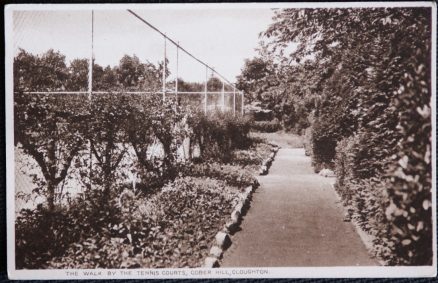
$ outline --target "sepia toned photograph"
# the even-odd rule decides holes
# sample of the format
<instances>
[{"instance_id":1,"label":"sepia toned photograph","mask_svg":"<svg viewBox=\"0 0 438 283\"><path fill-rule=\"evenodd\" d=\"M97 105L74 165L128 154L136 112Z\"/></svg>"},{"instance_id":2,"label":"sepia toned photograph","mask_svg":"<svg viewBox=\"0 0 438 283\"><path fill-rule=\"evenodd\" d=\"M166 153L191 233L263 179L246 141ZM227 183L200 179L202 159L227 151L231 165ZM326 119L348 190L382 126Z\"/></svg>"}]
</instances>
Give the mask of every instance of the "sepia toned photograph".
<instances>
[{"instance_id":1,"label":"sepia toned photograph","mask_svg":"<svg viewBox=\"0 0 438 283\"><path fill-rule=\"evenodd\" d=\"M8 271L10 279L242 278L311 277L436 277L436 65L436 6L433 2L345 3L267 3L213 4L9 5L5 7L6 69L6 117L8 244Z\"/></svg>"}]
</instances>

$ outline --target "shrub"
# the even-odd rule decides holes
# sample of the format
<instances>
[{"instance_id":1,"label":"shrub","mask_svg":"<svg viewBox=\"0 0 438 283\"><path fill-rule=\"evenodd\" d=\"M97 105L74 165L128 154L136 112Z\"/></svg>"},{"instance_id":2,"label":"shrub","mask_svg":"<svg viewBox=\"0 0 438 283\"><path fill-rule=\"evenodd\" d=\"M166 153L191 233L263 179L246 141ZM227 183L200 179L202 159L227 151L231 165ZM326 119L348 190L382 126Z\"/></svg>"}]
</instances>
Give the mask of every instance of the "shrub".
<instances>
[{"instance_id":1,"label":"shrub","mask_svg":"<svg viewBox=\"0 0 438 283\"><path fill-rule=\"evenodd\" d=\"M328 167L329 168L333 167L333 164L335 156L335 150L337 142L337 136L331 132L327 132L325 128L317 119L312 127L311 144L312 159L312 163L315 168L317 172L321 169Z\"/></svg>"},{"instance_id":2,"label":"shrub","mask_svg":"<svg viewBox=\"0 0 438 283\"><path fill-rule=\"evenodd\" d=\"M49 95L43 94L31 95L20 92L15 94L14 101L14 144L20 143L25 153L30 155L37 163L40 167L44 180L38 180L34 178L34 182L39 184L38 190L46 196L47 200L47 205L51 211L55 208L55 192L57 187L65 178L74 158L84 147L86 141L83 135L84 125L83 120L87 118L84 109L84 105L83 101L73 99L69 96L61 99L58 95Z\"/></svg>"},{"instance_id":3,"label":"shrub","mask_svg":"<svg viewBox=\"0 0 438 283\"><path fill-rule=\"evenodd\" d=\"M162 185L166 182L175 178L179 169L178 151L178 147L182 145L184 138L189 135L184 123L184 118L189 114L177 105L175 99L168 98L164 101L157 97L147 98L142 97L140 100L132 100L133 104L130 108L129 122L127 129L129 142L132 146L134 150L139 163L138 170L140 174L140 178L150 187L158 187ZM152 156L150 151L157 143L161 144L163 151L161 156Z\"/></svg>"},{"instance_id":4,"label":"shrub","mask_svg":"<svg viewBox=\"0 0 438 283\"><path fill-rule=\"evenodd\" d=\"M83 239L103 233L108 225L114 224L120 222L120 210L117 206L117 191L113 190L114 194L109 197L109 201L102 206L100 203L101 196L98 192L94 191L89 192L85 198L79 198L71 202L69 206L61 206L57 207L52 211L41 205L33 210L23 210L17 218L15 223L16 247L16 265L18 269L36 269L47 268L47 262L54 257L63 255L68 248L73 243L81 243L85 240Z\"/></svg>"},{"instance_id":5,"label":"shrub","mask_svg":"<svg viewBox=\"0 0 438 283\"><path fill-rule=\"evenodd\" d=\"M194 267L200 266L203 260L208 254L211 242L217 232L225 223L238 199L238 189L228 186L222 181L210 179L185 177L176 179L164 187L162 191L147 199L141 198L133 198L127 206L129 210L125 212L119 209L120 221L106 226L102 231L70 245L66 252L61 256L55 257L48 263L51 268L135 268Z\"/></svg>"},{"instance_id":6,"label":"shrub","mask_svg":"<svg viewBox=\"0 0 438 283\"><path fill-rule=\"evenodd\" d=\"M271 121L255 121L252 126L251 129L255 131L262 132L269 132L267 133L275 132L281 130L282 127L280 121L277 119L275 119Z\"/></svg>"},{"instance_id":7,"label":"shrub","mask_svg":"<svg viewBox=\"0 0 438 283\"><path fill-rule=\"evenodd\" d=\"M233 149L247 147L249 140L250 121L248 118L240 116L235 116L231 113L225 112L226 113L218 112L210 113L206 115L201 112L196 112L188 117L188 124L192 131L191 136L192 141L191 145L192 151L194 146L198 145L201 152L201 158L208 160L210 159L226 161L230 158L230 154Z\"/></svg>"},{"instance_id":8,"label":"shrub","mask_svg":"<svg viewBox=\"0 0 438 283\"><path fill-rule=\"evenodd\" d=\"M127 95L108 93L95 95L91 101L90 114L86 130L84 135L89 139L92 153L96 161L92 166L92 178L93 184L102 187L102 202L107 200L116 178L115 172L128 149L127 125L131 123L129 119L129 115L132 109L129 102L132 98Z\"/></svg>"},{"instance_id":9,"label":"shrub","mask_svg":"<svg viewBox=\"0 0 438 283\"><path fill-rule=\"evenodd\" d=\"M406 68L406 72L397 91L398 95L393 99L392 110L399 112L399 121L397 128L402 137L396 147L396 153L393 157L391 166L388 171L391 177L388 191L391 201L387 215L392 224L391 233L396 243L393 248L393 252L400 258L402 264L411 265L431 265L433 256L432 241L433 230L432 221L432 134L431 93L430 38L426 36L431 33L428 25L429 28L425 28L418 31L422 36L412 34L412 38L417 40L418 47L409 59L410 65ZM421 18L426 21L430 16L430 10L426 17ZM419 38L429 38L420 44Z\"/></svg>"}]
</instances>

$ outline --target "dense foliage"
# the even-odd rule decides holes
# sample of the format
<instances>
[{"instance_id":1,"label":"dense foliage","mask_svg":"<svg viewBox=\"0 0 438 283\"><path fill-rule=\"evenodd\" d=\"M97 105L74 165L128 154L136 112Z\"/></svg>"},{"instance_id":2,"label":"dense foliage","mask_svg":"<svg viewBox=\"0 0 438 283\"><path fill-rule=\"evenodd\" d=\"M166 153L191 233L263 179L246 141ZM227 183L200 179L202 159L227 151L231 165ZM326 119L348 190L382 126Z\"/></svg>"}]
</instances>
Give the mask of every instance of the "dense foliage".
<instances>
[{"instance_id":1,"label":"dense foliage","mask_svg":"<svg viewBox=\"0 0 438 283\"><path fill-rule=\"evenodd\" d=\"M199 146L201 158L205 160L212 159L214 160L229 161L232 150L248 146L249 141L248 136L251 126L251 120L245 117L239 116L235 116L228 112L215 112L206 114L198 111L188 117L188 124L191 129L191 140L193 141L190 146L192 152L194 146Z\"/></svg>"},{"instance_id":2,"label":"dense foliage","mask_svg":"<svg viewBox=\"0 0 438 283\"><path fill-rule=\"evenodd\" d=\"M310 125L307 135L306 152L312 155L312 160L316 170L329 167L334 168L338 175L337 188L347 205L351 206L362 228L375 236L378 255L390 264L427 265L432 263L431 183L431 21L431 8L346 8L342 9L289 9L279 10L274 17L274 23L263 33L265 41L260 47L260 56L247 62L241 76L241 87L252 93L252 99L263 101L286 123L287 117L295 129L302 129Z\"/></svg>"},{"instance_id":3,"label":"dense foliage","mask_svg":"<svg viewBox=\"0 0 438 283\"><path fill-rule=\"evenodd\" d=\"M51 267L60 268L133 268L147 267L151 268L168 267L196 267L200 265L207 254L210 247L210 240L225 222L222 211L229 214L234 204L233 200L238 192L236 188L228 187L219 181L188 178L179 178L164 187L159 193L148 199L137 196L125 194L120 196L125 199L114 208L120 214L110 222L104 224L105 230L96 236L92 235L72 245L62 257L53 258L49 263Z\"/></svg>"},{"instance_id":4,"label":"dense foliage","mask_svg":"<svg viewBox=\"0 0 438 283\"><path fill-rule=\"evenodd\" d=\"M29 91L87 91L87 60L76 59L66 66L64 56L51 50L38 57L21 50L14 62L15 144L22 149L23 162L35 160L42 173L33 175L34 194L45 197L45 201L34 209L20 210L16 222L16 268L32 268L163 267L199 266L208 251L211 239L229 216L240 189L255 182L252 169L239 174L240 166L222 162L233 162L233 151L246 151L254 144L249 138L250 120L234 114L217 111L206 114L190 107L181 107L175 97L147 96L128 92L160 89L161 66L141 62L136 56L124 56L115 68L93 65L94 81L93 89L101 91L92 95L75 93L29 93ZM67 201L61 197L69 192L64 191L64 183L73 178L79 178L80 193ZM222 90L222 84L217 78L211 77L208 90ZM187 91L196 91L197 84L180 82Z\"/></svg>"}]
</instances>

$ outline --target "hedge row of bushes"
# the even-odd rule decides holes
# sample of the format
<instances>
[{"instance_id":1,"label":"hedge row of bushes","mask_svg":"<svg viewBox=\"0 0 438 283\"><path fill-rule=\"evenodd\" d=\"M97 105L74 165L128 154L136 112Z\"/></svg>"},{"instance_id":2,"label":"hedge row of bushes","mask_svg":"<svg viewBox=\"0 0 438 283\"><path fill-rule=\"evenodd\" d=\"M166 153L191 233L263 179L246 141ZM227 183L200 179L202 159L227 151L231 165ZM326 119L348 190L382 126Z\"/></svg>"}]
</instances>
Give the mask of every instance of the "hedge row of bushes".
<instances>
[{"instance_id":1,"label":"hedge row of bushes","mask_svg":"<svg viewBox=\"0 0 438 283\"><path fill-rule=\"evenodd\" d=\"M229 113L211 113L207 115L179 107L172 99L150 98L120 93L97 95L90 101L82 96L82 100L67 96L31 96L20 93L15 96L15 143L37 162L42 172L42 179L34 175L34 183L39 187L34 191L47 197L47 202L32 210L22 210L16 222L16 268L44 268L49 264L53 267L117 267L122 261L128 268L140 263L155 267L169 266L170 262L176 262L179 266L197 266L190 259L191 251L185 251L184 261L174 261L173 255L165 259L166 254L154 254L154 249L145 251L149 244L159 245L158 253L163 252L161 244L157 244L170 228L141 217L130 222L120 218L120 196L125 189L132 193L132 187L122 181L118 170L125 166L122 160L133 158L129 170L135 170L141 182L137 184L137 194L132 198L145 202L151 195L162 195L153 205L168 209L181 208L179 212L165 213L159 217L169 218L167 224L197 225L199 217L191 214L193 202L200 202L195 211L209 210L207 223L219 223L217 214L231 208L230 198L222 194L230 190L228 184L239 186L253 182L251 176L235 174L238 169L218 170L203 170L201 164L223 162L233 156L233 150L247 147L251 142L248 136L251 121ZM59 186L72 170L77 170L84 186L85 195L72 200L69 205L63 205L55 196ZM114 225L124 225L125 229L131 229L143 218L141 226L151 234L141 236L142 230L130 233L130 242L112 243L116 232L111 230ZM194 179L190 179L173 182L178 176L187 175L204 176L209 173L221 181L209 181L215 183L207 188ZM201 153L191 166L190 160L181 158L181 146L185 140L190 140L190 157L198 147ZM138 262L134 257L138 254L138 247L132 241L142 236L141 249L147 260ZM217 230L215 226L200 229L199 235L208 236ZM186 211L188 224L168 217L179 216ZM173 189L167 193L162 193L161 186L172 181ZM151 155L151 150L158 142L162 149L160 155ZM204 257L207 251L204 247L194 258ZM187 172L192 166L196 166L198 174ZM173 238L171 246L178 245L178 238ZM160 230L150 232L156 225ZM90 148L93 160L90 167ZM161 211L153 209L151 213L156 214ZM201 195L200 190L205 190L205 195ZM115 256L120 251L122 256Z\"/></svg>"},{"instance_id":2,"label":"hedge row of bushes","mask_svg":"<svg viewBox=\"0 0 438 283\"><path fill-rule=\"evenodd\" d=\"M75 269L116 268L160 268L199 267L208 253L212 238L224 224L238 198L239 188L229 186L223 181L212 179L185 177L179 177L152 196L136 195L128 190L111 196L109 205L103 211L95 202L99 200L91 196L85 200L77 199L70 206L59 207L52 212L39 208L34 211L27 211L17 219L17 235L16 264L17 268L37 269L46 268L71 268Z\"/></svg>"},{"instance_id":3,"label":"hedge row of bushes","mask_svg":"<svg viewBox=\"0 0 438 283\"><path fill-rule=\"evenodd\" d=\"M178 153L185 139L190 139L190 158L193 154L194 148L199 147L201 152L200 156L201 160L226 160L233 149L247 146L250 121L242 117L220 112L206 114L179 107L171 98L163 101L159 98L149 98L128 94L100 94L93 97L92 102L86 99L78 100L74 97L51 95L31 96L20 93L15 98L15 142L21 145L25 153L33 157L41 168L44 178L40 183L40 191L46 193L50 209L54 210L54 196L56 188L66 177L71 166L78 167L84 180L90 187L102 189L102 196L108 195L116 180L116 170L129 150L133 149L136 158L135 169L143 183L151 187L159 187L167 181L172 179L178 174L179 168L185 162ZM162 147L159 156L151 156L151 148L158 144ZM89 167L89 154L91 148L93 165ZM82 157L82 162L78 161L78 157Z\"/></svg>"},{"instance_id":4,"label":"hedge row of bushes","mask_svg":"<svg viewBox=\"0 0 438 283\"><path fill-rule=\"evenodd\" d=\"M269 133L278 131L282 129L282 127L280 122L278 119L274 119L270 121L255 121L252 126L252 130L260 132L267 132Z\"/></svg>"},{"instance_id":5,"label":"hedge row of bushes","mask_svg":"<svg viewBox=\"0 0 438 283\"><path fill-rule=\"evenodd\" d=\"M245 148L250 144L249 136L249 132L251 128L251 120L245 117L239 116L235 116L227 112L215 112L206 114L202 112L198 112L188 116L188 124L191 129L192 147L198 145L200 149L200 154L203 160L211 159L213 160L228 161L231 157L232 150L240 148Z\"/></svg>"},{"instance_id":6,"label":"hedge row of bushes","mask_svg":"<svg viewBox=\"0 0 438 283\"><path fill-rule=\"evenodd\" d=\"M307 152L312 154L312 159L317 171L325 166L334 169L337 174L337 189L345 203L349 206L362 228L375 237L375 249L379 257L392 265L432 265L431 150L431 116L430 15L428 9L411 9L397 12L396 16L404 22L403 28L395 24L383 27L387 33L396 33L397 43L388 38L388 45L392 46L391 52L384 46L371 50L369 54L381 54L379 62L373 62L373 71L365 70L360 80L357 70L347 68L354 65L359 50L345 50L342 71L334 70L330 79L325 82L325 86L308 134ZM376 11L376 15L370 15L363 11L364 20L368 21L371 17L379 18L381 11Z\"/></svg>"}]
</instances>

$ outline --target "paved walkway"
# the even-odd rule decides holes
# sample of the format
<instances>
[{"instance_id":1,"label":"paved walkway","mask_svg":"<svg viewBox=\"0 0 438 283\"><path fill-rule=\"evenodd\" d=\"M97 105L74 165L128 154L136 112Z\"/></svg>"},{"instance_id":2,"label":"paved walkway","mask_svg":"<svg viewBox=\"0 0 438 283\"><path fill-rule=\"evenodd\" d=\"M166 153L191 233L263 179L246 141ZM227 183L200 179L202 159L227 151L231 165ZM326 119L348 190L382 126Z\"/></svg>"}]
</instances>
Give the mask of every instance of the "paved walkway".
<instances>
[{"instance_id":1,"label":"paved walkway","mask_svg":"<svg viewBox=\"0 0 438 283\"><path fill-rule=\"evenodd\" d=\"M364 245L355 231L351 223L343 221L343 210L330 184L330 180L314 173L310 163L310 158L305 156L303 149L281 148L278 153L268 175L258 178L261 185L255 192L250 208L241 225L242 230L236 233L232 238L233 243L229 249L225 252L221 267L281 267L304 266L337 266L378 265L376 260L370 258Z\"/></svg>"}]
</instances>

